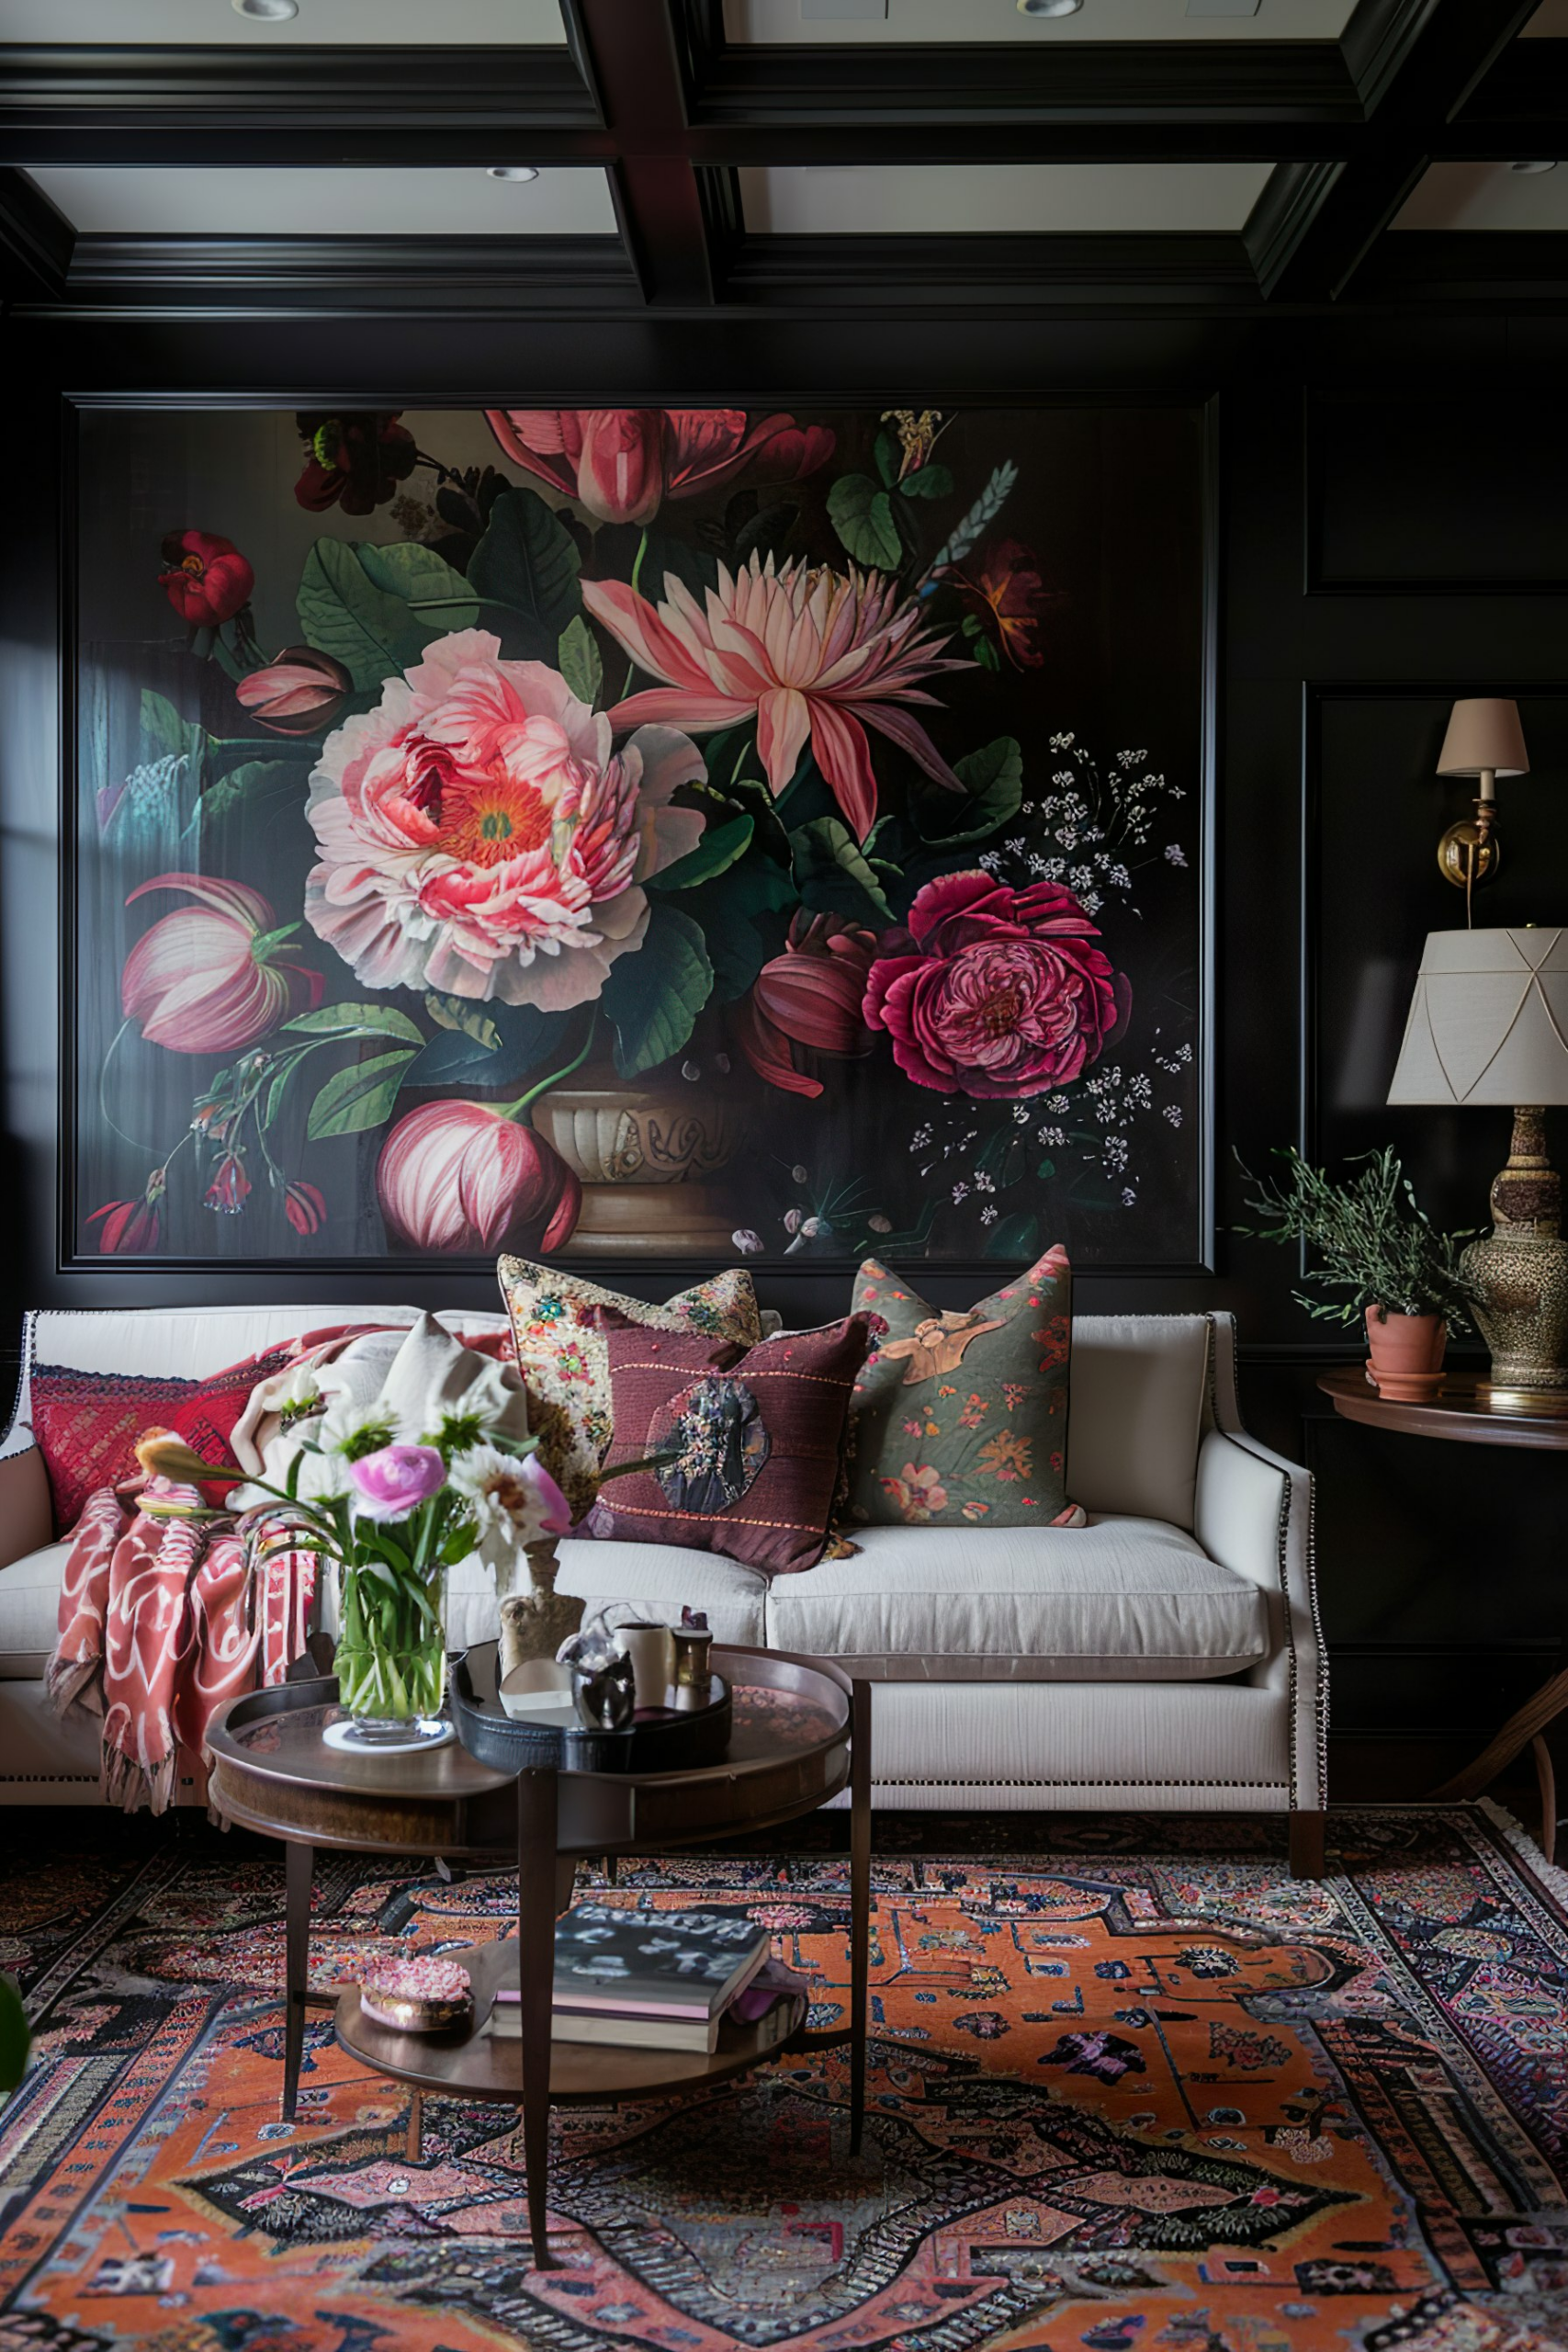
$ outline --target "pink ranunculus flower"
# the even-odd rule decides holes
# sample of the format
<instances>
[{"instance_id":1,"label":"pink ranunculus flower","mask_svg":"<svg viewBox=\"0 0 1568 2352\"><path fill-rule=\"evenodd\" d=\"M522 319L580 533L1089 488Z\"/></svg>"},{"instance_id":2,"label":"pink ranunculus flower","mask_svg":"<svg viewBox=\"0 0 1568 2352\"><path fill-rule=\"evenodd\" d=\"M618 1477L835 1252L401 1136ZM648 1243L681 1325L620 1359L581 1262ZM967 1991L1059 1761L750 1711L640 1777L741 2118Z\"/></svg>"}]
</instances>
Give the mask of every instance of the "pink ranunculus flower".
<instances>
[{"instance_id":1,"label":"pink ranunculus flower","mask_svg":"<svg viewBox=\"0 0 1568 2352\"><path fill-rule=\"evenodd\" d=\"M677 786L705 775L703 758L687 737L666 727L642 727L615 753L610 720L576 699L558 673L539 662L502 660L495 636L469 629L434 641L420 664L385 683L378 709L348 719L327 740L312 773L308 812L321 855L306 882L305 916L368 987L409 987L564 1012L598 997L615 958L640 946L649 915L641 883L692 849L704 828L701 814L670 805Z\"/></svg>"},{"instance_id":2,"label":"pink ranunculus flower","mask_svg":"<svg viewBox=\"0 0 1568 2352\"><path fill-rule=\"evenodd\" d=\"M145 1041L186 1055L236 1052L260 1039L288 1016L321 1004L323 978L283 952L288 941L276 931L274 909L257 890L237 881L174 871L145 881L128 896L128 906L152 890L176 890L197 902L164 915L131 947L121 974L121 1005L126 1018L138 1021Z\"/></svg>"},{"instance_id":3,"label":"pink ranunculus flower","mask_svg":"<svg viewBox=\"0 0 1568 2352\"><path fill-rule=\"evenodd\" d=\"M573 497L589 514L601 521L645 525L666 499L680 500L728 484L742 473L774 483L798 480L817 470L833 452L835 435L826 427L800 427L787 415L770 415L748 429L745 411L728 409L487 410L487 419L507 456L557 490Z\"/></svg>"},{"instance_id":4,"label":"pink ranunculus flower","mask_svg":"<svg viewBox=\"0 0 1568 2352\"><path fill-rule=\"evenodd\" d=\"M920 724L902 706L935 702L919 683L934 673L972 665L939 654L943 639L920 627L918 604L899 601L896 583L876 574L790 562L781 570L755 554L732 576L723 565L703 607L675 574L665 574L665 600L657 606L617 581L582 582L583 603L641 668L668 684L621 701L609 714L616 729L641 721L665 722L695 733L721 729L756 715L759 750L772 792L780 796L790 783L807 738L824 776L858 838L863 839L875 817L876 789L865 729L869 726L893 741L938 782L957 792L964 788Z\"/></svg>"},{"instance_id":5,"label":"pink ranunculus flower","mask_svg":"<svg viewBox=\"0 0 1568 2352\"><path fill-rule=\"evenodd\" d=\"M383 1217L392 1233L424 1251L491 1251L514 1229L548 1218L540 1246L548 1252L569 1238L581 1207L581 1182L545 1139L490 1104L449 1098L424 1105L400 1118L384 1143L377 1167L377 1195Z\"/></svg>"},{"instance_id":6,"label":"pink ranunculus flower","mask_svg":"<svg viewBox=\"0 0 1568 2352\"><path fill-rule=\"evenodd\" d=\"M927 883L916 896L908 919L908 945L895 944L871 966L863 1007L866 1023L890 1035L896 1062L909 1079L936 1091L978 1097L1019 1098L1066 1084L1095 1061L1130 1008L1131 989L1093 941L1100 935L1072 892L1061 885L1043 881L1019 890L974 870Z\"/></svg>"},{"instance_id":7,"label":"pink ranunculus flower","mask_svg":"<svg viewBox=\"0 0 1568 2352\"><path fill-rule=\"evenodd\" d=\"M438 1449L429 1445L390 1444L349 1464L349 1477L354 1489L355 1516L378 1522L400 1520L441 1491L446 1481L446 1465Z\"/></svg>"}]
</instances>

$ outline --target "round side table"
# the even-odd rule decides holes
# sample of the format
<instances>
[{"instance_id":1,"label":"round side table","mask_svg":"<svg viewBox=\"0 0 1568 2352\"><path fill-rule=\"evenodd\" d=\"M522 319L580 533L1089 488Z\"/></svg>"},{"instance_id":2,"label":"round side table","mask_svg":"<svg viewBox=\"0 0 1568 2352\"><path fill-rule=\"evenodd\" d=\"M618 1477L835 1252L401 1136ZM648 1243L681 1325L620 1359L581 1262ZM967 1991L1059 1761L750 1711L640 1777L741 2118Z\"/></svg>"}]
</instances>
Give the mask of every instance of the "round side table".
<instances>
[{"instance_id":1,"label":"round side table","mask_svg":"<svg viewBox=\"0 0 1568 2352\"><path fill-rule=\"evenodd\" d=\"M476 2001L471 2030L440 2037L400 2033L364 2017L355 1985L336 2001L337 2041L366 2064L414 2090L413 2135L424 2093L497 2100L521 2107L530 2228L536 2266L553 2267L547 2239L548 2111L552 2102L598 2104L665 2096L739 2074L767 2058L847 2043L850 2051L850 2143L858 2151L863 2122L870 1908L871 1687L827 1661L728 1645L713 1651L713 1667L732 1687L735 1717L726 1760L714 1766L661 1772L595 1773L547 1767L509 1775L479 1764L459 1745L385 1756L327 1747L321 1734L343 1715L332 1677L276 1685L228 1702L210 1726L211 1801L227 1820L284 1841L287 1854L285 2120L292 2118L302 2048L313 1851L316 1846L413 1856L463 1856L509 1863L518 1871L517 1936L453 1954L468 1970ZM811 1813L847 1787L851 1795L851 1997L848 2027L809 2031L803 2021L785 2039L770 2043L765 2028L726 2024L713 2056L551 2041L556 1916L569 1905L577 1858L660 1853L780 1826ZM469 1670L480 1700L494 1698L495 1645L468 1652ZM502 2038L490 2030L497 1991L515 1992L521 2033Z\"/></svg>"},{"instance_id":2,"label":"round side table","mask_svg":"<svg viewBox=\"0 0 1568 2352\"><path fill-rule=\"evenodd\" d=\"M1413 1405L1383 1399L1367 1379L1364 1368L1359 1364L1323 1374L1316 1383L1342 1418L1379 1429L1462 1442L1568 1453L1568 1398L1562 1413L1500 1410L1477 1395L1474 1376L1457 1374L1446 1380L1436 1400ZM1556 1820L1555 1777L1544 1730L1568 1708L1567 1668L1551 1677L1511 1716L1469 1767L1429 1792L1431 1802L1463 1801L1478 1797L1527 1745L1532 1748L1541 1802L1541 1847L1548 1861L1553 1860Z\"/></svg>"}]
</instances>

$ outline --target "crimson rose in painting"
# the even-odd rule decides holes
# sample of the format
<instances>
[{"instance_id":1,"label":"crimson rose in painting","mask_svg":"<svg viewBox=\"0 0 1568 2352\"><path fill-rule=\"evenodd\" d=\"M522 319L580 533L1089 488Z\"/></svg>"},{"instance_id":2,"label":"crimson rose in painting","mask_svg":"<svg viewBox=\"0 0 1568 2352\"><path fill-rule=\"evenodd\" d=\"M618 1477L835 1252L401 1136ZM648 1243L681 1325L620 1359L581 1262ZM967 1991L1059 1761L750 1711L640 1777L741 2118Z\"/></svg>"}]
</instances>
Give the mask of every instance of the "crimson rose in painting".
<instances>
[{"instance_id":1,"label":"crimson rose in painting","mask_svg":"<svg viewBox=\"0 0 1568 2352\"><path fill-rule=\"evenodd\" d=\"M1120 1018L1115 976L1107 956L1089 943L1100 934L1071 891L1048 882L1017 891L975 871L928 884L918 893L908 915L909 952L886 954L871 967L863 1008L868 1024L889 1033L897 1066L923 1087L977 1097L1020 1097L1062 1088L1095 1061Z\"/></svg>"},{"instance_id":2,"label":"crimson rose in painting","mask_svg":"<svg viewBox=\"0 0 1568 2352\"><path fill-rule=\"evenodd\" d=\"M694 845L703 827L699 815L670 805L674 789L705 773L691 741L668 728L641 728L615 753L610 718L592 713L570 690L560 673L538 662L502 661L498 639L476 629L437 639L423 662L386 683L377 710L349 720L328 739L311 777L308 812L321 854L306 885L305 916L361 981L375 989L430 988L461 997L566 1011L597 998L616 957L640 945L649 910L641 885Z\"/></svg>"},{"instance_id":3,"label":"crimson rose in painting","mask_svg":"<svg viewBox=\"0 0 1568 2352\"><path fill-rule=\"evenodd\" d=\"M192 628L213 628L238 615L247 603L254 584L254 568L229 538L192 528L165 536L162 550L164 568L158 576L174 608Z\"/></svg>"}]
</instances>

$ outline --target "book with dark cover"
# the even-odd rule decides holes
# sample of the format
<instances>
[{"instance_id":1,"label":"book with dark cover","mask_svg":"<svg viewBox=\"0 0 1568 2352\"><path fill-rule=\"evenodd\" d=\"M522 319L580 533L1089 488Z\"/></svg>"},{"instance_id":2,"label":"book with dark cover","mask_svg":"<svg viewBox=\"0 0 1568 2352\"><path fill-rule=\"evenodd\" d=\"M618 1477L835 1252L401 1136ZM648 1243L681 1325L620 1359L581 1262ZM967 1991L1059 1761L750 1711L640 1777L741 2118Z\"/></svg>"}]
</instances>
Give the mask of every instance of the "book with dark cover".
<instances>
[{"instance_id":1,"label":"book with dark cover","mask_svg":"<svg viewBox=\"0 0 1568 2352\"><path fill-rule=\"evenodd\" d=\"M557 1923L553 2002L555 2010L712 2023L763 1964L770 1951L770 1933L739 1913L716 1911L643 1911L590 1902L576 1905Z\"/></svg>"}]
</instances>

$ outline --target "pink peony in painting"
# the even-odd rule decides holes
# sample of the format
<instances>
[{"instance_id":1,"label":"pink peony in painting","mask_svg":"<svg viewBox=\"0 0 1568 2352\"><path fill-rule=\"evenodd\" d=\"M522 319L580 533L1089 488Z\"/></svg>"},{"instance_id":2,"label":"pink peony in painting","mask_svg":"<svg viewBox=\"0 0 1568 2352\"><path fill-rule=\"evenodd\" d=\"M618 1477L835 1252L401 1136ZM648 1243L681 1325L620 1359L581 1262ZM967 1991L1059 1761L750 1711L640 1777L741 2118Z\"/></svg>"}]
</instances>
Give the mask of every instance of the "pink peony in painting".
<instances>
[{"instance_id":1,"label":"pink peony in painting","mask_svg":"<svg viewBox=\"0 0 1568 2352\"><path fill-rule=\"evenodd\" d=\"M85 418L79 586L75 1068L69 1212L78 1258L177 1265L481 1259L504 1245L581 1259L1022 1261L1060 1238L1080 1266L1182 1267L1201 1256L1203 517L1201 420L1189 409L559 409Z\"/></svg>"}]
</instances>

